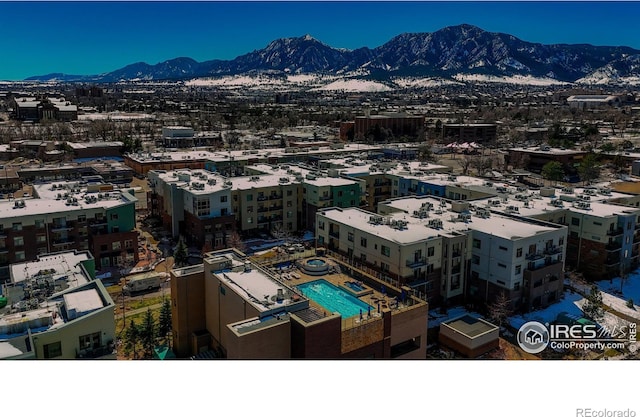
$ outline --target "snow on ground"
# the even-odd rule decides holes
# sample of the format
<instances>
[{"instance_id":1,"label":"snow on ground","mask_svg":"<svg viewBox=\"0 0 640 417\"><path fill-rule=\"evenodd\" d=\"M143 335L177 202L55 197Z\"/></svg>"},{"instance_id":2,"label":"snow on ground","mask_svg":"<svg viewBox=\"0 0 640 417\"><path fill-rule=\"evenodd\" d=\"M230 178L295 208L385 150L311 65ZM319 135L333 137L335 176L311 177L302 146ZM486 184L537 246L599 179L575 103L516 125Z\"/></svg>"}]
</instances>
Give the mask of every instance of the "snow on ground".
<instances>
[{"instance_id":1,"label":"snow on ground","mask_svg":"<svg viewBox=\"0 0 640 417\"><path fill-rule=\"evenodd\" d=\"M474 312L469 312L463 307L459 306L447 310L446 314L440 314L438 309L434 310L430 310L428 314L428 328L434 328L439 326L442 322L459 317L465 314L468 314L473 317L479 318L483 317L479 314Z\"/></svg>"},{"instance_id":2,"label":"snow on ground","mask_svg":"<svg viewBox=\"0 0 640 417\"><path fill-rule=\"evenodd\" d=\"M620 312L636 319L640 320L640 291L640 272L636 271L630 274L623 284L622 293L620 291L620 278L615 278L610 281L606 280L596 283L602 292L603 302L606 305ZM626 304L628 299L633 299L634 303L634 309L629 308Z\"/></svg>"},{"instance_id":3,"label":"snow on ground","mask_svg":"<svg viewBox=\"0 0 640 417\"><path fill-rule=\"evenodd\" d=\"M516 329L518 329L525 323L529 321L537 321L543 323L550 323L556 320L558 315L562 312L579 317L583 317L582 306L586 300L578 293L572 293L569 291L565 291L563 299L556 303L544 309L521 315L510 318L510 325ZM627 326L629 322L609 312L605 312L604 317L596 322L607 329L619 329L623 326ZM604 300L608 294L603 293L603 301L606 305L610 305ZM623 303L624 308L629 309ZM614 306L610 306L617 310Z\"/></svg>"},{"instance_id":4,"label":"snow on ground","mask_svg":"<svg viewBox=\"0 0 640 417\"><path fill-rule=\"evenodd\" d=\"M439 87L445 85L449 85L453 84L460 85L461 83L451 80L444 79L440 78L422 78L409 77L405 78L396 78L392 81L397 85L402 88L428 88Z\"/></svg>"},{"instance_id":5,"label":"snow on ground","mask_svg":"<svg viewBox=\"0 0 640 417\"><path fill-rule=\"evenodd\" d=\"M516 76L496 76L481 74L464 74L460 73L453 76L452 78L462 82L487 82L504 83L526 85L546 86L555 85L568 85L569 83L549 78L542 78L530 76L514 75Z\"/></svg>"},{"instance_id":6,"label":"snow on ground","mask_svg":"<svg viewBox=\"0 0 640 417\"><path fill-rule=\"evenodd\" d=\"M311 89L311 91L334 91L357 92L386 92L394 90L385 84L373 81L354 79L349 80L337 80L321 87Z\"/></svg>"},{"instance_id":7,"label":"snow on ground","mask_svg":"<svg viewBox=\"0 0 640 417\"><path fill-rule=\"evenodd\" d=\"M148 120L155 119L156 116L142 113L130 113L110 112L108 113L93 113L78 115L78 121L86 120L84 121L101 120L112 120L116 121L123 120Z\"/></svg>"},{"instance_id":8,"label":"snow on ground","mask_svg":"<svg viewBox=\"0 0 640 417\"><path fill-rule=\"evenodd\" d=\"M578 306L578 302L584 299L581 295L567 291L564 294L564 298L546 308L521 315L511 317L509 321L510 325L516 329L518 329L525 323L529 321L537 321L543 323L549 323L555 321L558 315L563 312L581 317L583 315L582 311Z\"/></svg>"},{"instance_id":9,"label":"snow on ground","mask_svg":"<svg viewBox=\"0 0 640 417\"><path fill-rule=\"evenodd\" d=\"M623 77L612 77L593 75L589 75L589 76L579 79L575 82L578 84L589 84L602 85L617 84L640 85L640 77L635 76Z\"/></svg>"},{"instance_id":10,"label":"snow on ground","mask_svg":"<svg viewBox=\"0 0 640 417\"><path fill-rule=\"evenodd\" d=\"M194 86L241 87L270 86L281 85L285 82L278 78L263 76L253 76L239 75L237 76L226 76L214 78L199 78L190 80L184 83L188 86Z\"/></svg>"}]
</instances>

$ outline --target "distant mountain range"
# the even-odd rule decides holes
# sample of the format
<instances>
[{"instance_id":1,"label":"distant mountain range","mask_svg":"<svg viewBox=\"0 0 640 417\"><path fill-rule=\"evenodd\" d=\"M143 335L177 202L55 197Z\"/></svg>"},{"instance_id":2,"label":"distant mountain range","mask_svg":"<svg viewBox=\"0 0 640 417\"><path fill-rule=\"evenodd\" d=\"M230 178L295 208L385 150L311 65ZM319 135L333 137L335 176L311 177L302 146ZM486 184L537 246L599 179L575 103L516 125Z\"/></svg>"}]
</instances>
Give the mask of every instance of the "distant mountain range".
<instances>
[{"instance_id":1,"label":"distant mountain range","mask_svg":"<svg viewBox=\"0 0 640 417\"><path fill-rule=\"evenodd\" d=\"M114 71L98 75L69 75L60 73L29 77L28 81L111 82L139 80L184 80L196 78L264 72L287 74L317 73L339 75L355 74L380 80L403 76L451 78L463 74L480 74L505 77L518 76L545 78L566 82L604 83L628 80L640 80L640 50L622 46L594 46L586 44L561 44L547 45L523 41L509 34L487 32L475 26L465 24L444 28L432 33L403 34L395 37L383 45L373 49L365 47L354 50L333 48L309 36L274 40L264 48L238 57L232 60L215 60L198 62L190 58L177 58L153 65L139 62Z\"/></svg>"}]
</instances>

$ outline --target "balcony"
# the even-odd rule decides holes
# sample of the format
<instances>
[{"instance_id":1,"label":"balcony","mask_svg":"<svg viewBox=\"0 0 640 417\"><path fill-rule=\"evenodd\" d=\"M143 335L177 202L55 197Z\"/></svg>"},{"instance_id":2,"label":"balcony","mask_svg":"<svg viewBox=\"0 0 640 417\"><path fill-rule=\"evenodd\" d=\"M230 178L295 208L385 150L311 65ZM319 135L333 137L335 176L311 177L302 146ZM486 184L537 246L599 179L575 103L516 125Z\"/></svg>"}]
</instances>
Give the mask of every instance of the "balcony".
<instances>
[{"instance_id":1,"label":"balcony","mask_svg":"<svg viewBox=\"0 0 640 417\"><path fill-rule=\"evenodd\" d=\"M536 253L531 253L527 254L525 258L530 261L533 261L538 260L544 258L544 254L541 252L534 252Z\"/></svg>"},{"instance_id":2,"label":"balcony","mask_svg":"<svg viewBox=\"0 0 640 417\"><path fill-rule=\"evenodd\" d=\"M461 271L461 267L459 264L451 269L451 273L452 275L459 274Z\"/></svg>"},{"instance_id":3,"label":"balcony","mask_svg":"<svg viewBox=\"0 0 640 417\"><path fill-rule=\"evenodd\" d=\"M339 239L340 235L339 231L334 230L330 230L329 232L329 236Z\"/></svg>"},{"instance_id":4,"label":"balcony","mask_svg":"<svg viewBox=\"0 0 640 417\"><path fill-rule=\"evenodd\" d=\"M623 229L622 227L618 227L618 228L611 230L613 229L608 230L607 233L608 236L615 236L622 235L623 233Z\"/></svg>"},{"instance_id":5,"label":"balcony","mask_svg":"<svg viewBox=\"0 0 640 417\"><path fill-rule=\"evenodd\" d=\"M65 238L63 239L56 239L51 242L53 246L60 246L69 244L74 243L74 239L72 238Z\"/></svg>"},{"instance_id":6,"label":"balcony","mask_svg":"<svg viewBox=\"0 0 640 417\"><path fill-rule=\"evenodd\" d=\"M332 199L332 197L330 196L320 196L319 199L319 201L328 201Z\"/></svg>"},{"instance_id":7,"label":"balcony","mask_svg":"<svg viewBox=\"0 0 640 417\"><path fill-rule=\"evenodd\" d=\"M406 266L411 268L415 268L423 266L426 266L427 262L427 261L426 257L420 257L412 259L406 260Z\"/></svg>"},{"instance_id":8,"label":"balcony","mask_svg":"<svg viewBox=\"0 0 640 417\"><path fill-rule=\"evenodd\" d=\"M257 201L266 201L267 199L267 197L265 196L258 196L257 199Z\"/></svg>"},{"instance_id":9,"label":"balcony","mask_svg":"<svg viewBox=\"0 0 640 417\"><path fill-rule=\"evenodd\" d=\"M281 195L270 195L269 198L271 200L277 200L282 199L283 196Z\"/></svg>"},{"instance_id":10,"label":"balcony","mask_svg":"<svg viewBox=\"0 0 640 417\"><path fill-rule=\"evenodd\" d=\"M551 255L558 254L562 252L562 247L558 246L552 246L548 247L545 247L544 254Z\"/></svg>"},{"instance_id":11,"label":"balcony","mask_svg":"<svg viewBox=\"0 0 640 417\"><path fill-rule=\"evenodd\" d=\"M462 255L462 251L458 250L454 250L452 253L452 257L455 258L460 257Z\"/></svg>"},{"instance_id":12,"label":"balcony","mask_svg":"<svg viewBox=\"0 0 640 417\"><path fill-rule=\"evenodd\" d=\"M621 249L621 243L619 242L612 242L605 245L605 249L608 251L616 251Z\"/></svg>"},{"instance_id":13,"label":"balcony","mask_svg":"<svg viewBox=\"0 0 640 417\"><path fill-rule=\"evenodd\" d=\"M53 224L50 230L53 232L57 232L68 231L73 229L73 226L69 224Z\"/></svg>"}]
</instances>

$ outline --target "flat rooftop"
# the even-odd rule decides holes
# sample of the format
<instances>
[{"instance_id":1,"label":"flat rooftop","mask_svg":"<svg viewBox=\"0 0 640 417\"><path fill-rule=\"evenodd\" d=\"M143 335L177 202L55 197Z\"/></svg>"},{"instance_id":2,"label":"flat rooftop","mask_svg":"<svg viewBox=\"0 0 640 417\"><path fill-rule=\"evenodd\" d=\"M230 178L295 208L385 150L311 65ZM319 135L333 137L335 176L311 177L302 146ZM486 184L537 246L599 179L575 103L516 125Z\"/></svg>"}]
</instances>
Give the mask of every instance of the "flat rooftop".
<instances>
[{"instance_id":1,"label":"flat rooftop","mask_svg":"<svg viewBox=\"0 0 640 417\"><path fill-rule=\"evenodd\" d=\"M63 253L41 256L36 260L23 263L18 263L10 265L10 275L12 283L22 283L30 279L35 279L39 277L51 277L54 281L65 279L68 283L70 287L76 287L89 282L89 277L85 276L80 267L81 262L92 259L88 252L63 252Z\"/></svg>"},{"instance_id":2,"label":"flat rooftop","mask_svg":"<svg viewBox=\"0 0 640 417\"><path fill-rule=\"evenodd\" d=\"M453 319L450 321L442 323L441 326L446 326L467 337L472 339L494 330L498 329L498 327L483 320L465 314L464 316Z\"/></svg>"}]
</instances>

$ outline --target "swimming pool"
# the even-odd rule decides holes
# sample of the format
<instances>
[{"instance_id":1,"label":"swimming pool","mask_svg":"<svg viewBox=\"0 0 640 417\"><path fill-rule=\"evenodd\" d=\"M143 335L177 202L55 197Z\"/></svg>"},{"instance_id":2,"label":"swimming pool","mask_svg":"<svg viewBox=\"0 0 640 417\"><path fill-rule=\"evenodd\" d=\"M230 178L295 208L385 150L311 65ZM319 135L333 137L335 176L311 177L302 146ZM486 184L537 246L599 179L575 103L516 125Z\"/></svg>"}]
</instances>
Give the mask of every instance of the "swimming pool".
<instances>
[{"instance_id":1,"label":"swimming pool","mask_svg":"<svg viewBox=\"0 0 640 417\"><path fill-rule=\"evenodd\" d=\"M323 279L321 279L296 286L301 290L304 295L331 312L337 312L344 318L353 317L361 312L366 315L370 305L362 301L338 287Z\"/></svg>"}]
</instances>

